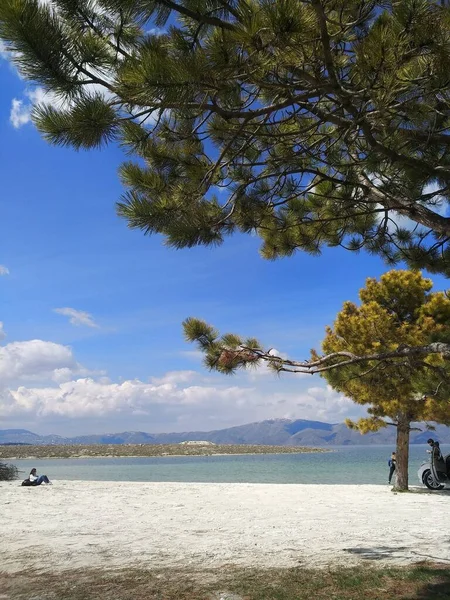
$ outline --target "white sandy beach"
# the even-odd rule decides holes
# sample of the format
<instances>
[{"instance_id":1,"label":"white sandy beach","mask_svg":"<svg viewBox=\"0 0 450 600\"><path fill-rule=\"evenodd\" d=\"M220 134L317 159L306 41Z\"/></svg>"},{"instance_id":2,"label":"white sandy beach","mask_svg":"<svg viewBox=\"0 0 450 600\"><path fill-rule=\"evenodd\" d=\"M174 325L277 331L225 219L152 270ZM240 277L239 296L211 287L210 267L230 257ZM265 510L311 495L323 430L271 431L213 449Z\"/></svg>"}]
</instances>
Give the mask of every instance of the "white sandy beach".
<instances>
[{"instance_id":1,"label":"white sandy beach","mask_svg":"<svg viewBox=\"0 0 450 600\"><path fill-rule=\"evenodd\" d=\"M284 566L301 565L313 567L371 561L399 565L428 560L450 562L450 493L393 494L388 486L303 485L253 484L99 482L58 481L52 486L22 488L19 482L0 483L0 570L12 573L32 568L48 571L88 567L116 568L126 566L204 568L216 568L226 564L246 566Z\"/></svg>"}]
</instances>

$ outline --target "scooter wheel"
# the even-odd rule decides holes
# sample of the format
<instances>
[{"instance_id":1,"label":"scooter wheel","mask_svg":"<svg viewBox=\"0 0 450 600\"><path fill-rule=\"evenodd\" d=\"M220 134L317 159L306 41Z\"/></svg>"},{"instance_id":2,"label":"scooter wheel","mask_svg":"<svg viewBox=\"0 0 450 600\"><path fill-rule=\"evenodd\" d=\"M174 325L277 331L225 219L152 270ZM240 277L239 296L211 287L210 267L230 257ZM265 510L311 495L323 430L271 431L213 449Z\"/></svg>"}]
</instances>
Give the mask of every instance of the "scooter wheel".
<instances>
[{"instance_id":1,"label":"scooter wheel","mask_svg":"<svg viewBox=\"0 0 450 600\"><path fill-rule=\"evenodd\" d=\"M444 489L445 485L440 483L436 483L432 475L431 470L430 471L429 469L424 471L422 478L422 480L424 484L428 489L433 490L440 490Z\"/></svg>"}]
</instances>

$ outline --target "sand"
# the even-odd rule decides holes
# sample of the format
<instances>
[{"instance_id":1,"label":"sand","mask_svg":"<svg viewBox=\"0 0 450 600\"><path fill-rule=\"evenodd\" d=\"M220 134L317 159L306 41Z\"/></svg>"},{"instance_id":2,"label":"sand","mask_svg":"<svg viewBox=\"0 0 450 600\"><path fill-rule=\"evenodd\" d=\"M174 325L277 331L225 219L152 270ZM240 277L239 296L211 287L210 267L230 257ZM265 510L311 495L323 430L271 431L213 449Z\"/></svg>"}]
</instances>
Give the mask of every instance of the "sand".
<instances>
[{"instance_id":1,"label":"sand","mask_svg":"<svg viewBox=\"0 0 450 600\"><path fill-rule=\"evenodd\" d=\"M48 571L86 567L115 568L127 566L191 568L215 568L225 565L272 567L300 565L311 567L372 562L400 565L428 560L450 562L450 493L393 494L388 486L377 486L246 484L103 482L56 481L52 487L24 488L17 482L0 483L0 570L11 573L33 568Z\"/></svg>"}]
</instances>

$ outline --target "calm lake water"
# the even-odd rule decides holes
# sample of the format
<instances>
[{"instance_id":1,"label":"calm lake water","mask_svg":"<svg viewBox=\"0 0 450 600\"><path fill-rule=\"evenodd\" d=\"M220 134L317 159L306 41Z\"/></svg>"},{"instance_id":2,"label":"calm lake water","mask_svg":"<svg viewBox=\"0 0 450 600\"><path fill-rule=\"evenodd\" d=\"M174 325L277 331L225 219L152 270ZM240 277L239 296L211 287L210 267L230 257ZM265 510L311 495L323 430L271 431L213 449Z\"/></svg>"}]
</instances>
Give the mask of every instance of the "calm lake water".
<instances>
[{"instance_id":1,"label":"calm lake water","mask_svg":"<svg viewBox=\"0 0 450 600\"><path fill-rule=\"evenodd\" d=\"M187 457L133 458L22 460L11 461L23 472L24 479L32 467L36 467L39 474L47 474L50 479L109 481L186 482L218 482L336 484L387 484L388 470L387 462L394 448L390 446L348 446L332 448L333 452L325 453L266 455ZM410 447L410 480L412 484L418 483L417 471L422 462L427 458L427 445L415 445ZM443 454L450 454L450 445L442 445Z\"/></svg>"}]
</instances>

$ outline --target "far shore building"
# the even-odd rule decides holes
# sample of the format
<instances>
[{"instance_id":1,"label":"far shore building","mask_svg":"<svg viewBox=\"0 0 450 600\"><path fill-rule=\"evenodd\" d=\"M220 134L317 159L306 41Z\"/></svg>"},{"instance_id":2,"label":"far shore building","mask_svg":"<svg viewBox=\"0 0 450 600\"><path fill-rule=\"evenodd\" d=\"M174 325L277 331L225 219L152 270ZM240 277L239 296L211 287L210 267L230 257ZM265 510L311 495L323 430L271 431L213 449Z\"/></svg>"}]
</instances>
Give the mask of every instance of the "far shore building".
<instances>
[{"instance_id":1,"label":"far shore building","mask_svg":"<svg viewBox=\"0 0 450 600\"><path fill-rule=\"evenodd\" d=\"M210 446L215 446L216 444L210 441L199 441L194 440L190 441L186 441L180 442L180 445L198 445L205 446L203 445Z\"/></svg>"}]
</instances>

